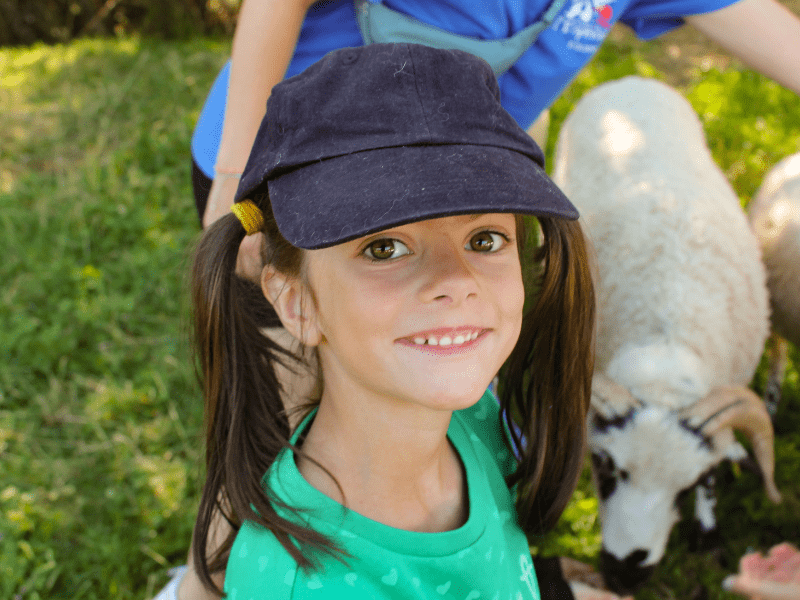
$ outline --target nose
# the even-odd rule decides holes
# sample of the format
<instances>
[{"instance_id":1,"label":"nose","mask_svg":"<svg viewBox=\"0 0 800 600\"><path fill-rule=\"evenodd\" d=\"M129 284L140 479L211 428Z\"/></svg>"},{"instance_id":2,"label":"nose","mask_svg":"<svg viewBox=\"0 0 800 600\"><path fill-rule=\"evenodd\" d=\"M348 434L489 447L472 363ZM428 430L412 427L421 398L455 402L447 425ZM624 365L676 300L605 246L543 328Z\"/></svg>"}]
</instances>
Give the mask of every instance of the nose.
<instances>
[{"instance_id":1,"label":"nose","mask_svg":"<svg viewBox=\"0 0 800 600\"><path fill-rule=\"evenodd\" d=\"M449 241L439 245L431 251L423 265L426 275L420 291L423 300L427 302L433 301L448 304L459 303L478 293L478 283L463 250Z\"/></svg>"},{"instance_id":2,"label":"nose","mask_svg":"<svg viewBox=\"0 0 800 600\"><path fill-rule=\"evenodd\" d=\"M617 594L631 594L641 587L653 573L655 566L642 566L643 562L648 558L649 552L643 549L637 549L623 559L619 559L602 548L600 555L600 568L608 587Z\"/></svg>"}]
</instances>

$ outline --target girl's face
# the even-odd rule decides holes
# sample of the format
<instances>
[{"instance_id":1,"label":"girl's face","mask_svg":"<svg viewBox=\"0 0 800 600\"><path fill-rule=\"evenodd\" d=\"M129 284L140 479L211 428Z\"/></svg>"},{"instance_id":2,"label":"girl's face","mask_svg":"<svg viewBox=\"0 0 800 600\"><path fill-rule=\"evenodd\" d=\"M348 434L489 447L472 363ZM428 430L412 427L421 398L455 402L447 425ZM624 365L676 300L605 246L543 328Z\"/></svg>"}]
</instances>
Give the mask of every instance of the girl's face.
<instances>
[{"instance_id":1,"label":"girl's face","mask_svg":"<svg viewBox=\"0 0 800 600\"><path fill-rule=\"evenodd\" d=\"M404 225L326 249L306 252L307 281L314 295L312 327L316 328L325 392L376 395L392 401L407 401L440 410L457 410L473 404L481 396L515 346L521 327L524 296L514 214L482 214L447 217Z\"/></svg>"}]
</instances>

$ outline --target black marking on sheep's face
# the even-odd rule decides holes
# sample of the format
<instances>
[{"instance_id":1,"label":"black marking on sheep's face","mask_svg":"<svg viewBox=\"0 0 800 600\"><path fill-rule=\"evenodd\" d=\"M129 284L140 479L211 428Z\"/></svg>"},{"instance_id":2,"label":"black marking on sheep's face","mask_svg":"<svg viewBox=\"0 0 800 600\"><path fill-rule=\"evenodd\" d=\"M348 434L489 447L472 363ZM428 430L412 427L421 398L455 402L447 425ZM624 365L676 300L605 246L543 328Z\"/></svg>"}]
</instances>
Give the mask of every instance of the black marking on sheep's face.
<instances>
[{"instance_id":1,"label":"black marking on sheep's face","mask_svg":"<svg viewBox=\"0 0 800 600\"><path fill-rule=\"evenodd\" d=\"M716 412L707 417L703 423L695 426L690 425L688 418L682 419L678 422L682 427L693 434L700 439L701 446L707 450L713 452L714 448L711 438L707 435L703 431L707 424L712 421L724 412L736 409L744 403L744 400L739 399L721 408Z\"/></svg>"},{"instance_id":2,"label":"black marking on sheep's face","mask_svg":"<svg viewBox=\"0 0 800 600\"><path fill-rule=\"evenodd\" d=\"M683 490L694 488L701 477L717 462L716 452L703 448L702 439L694 431L679 424L681 417L676 412L660 406L646 404L633 412L625 427L611 427L601 434L596 430L593 413L588 430L590 447L594 455L592 459L592 474L599 501L599 511L603 524L603 546L607 552L622 561L637 550L648 551L647 566L652 567L663 555L671 528L678 522L682 512L675 507L676 496ZM645 576L645 572L637 569L639 575ZM689 511L684 511L685 516L690 517Z\"/></svg>"},{"instance_id":3,"label":"black marking on sheep's face","mask_svg":"<svg viewBox=\"0 0 800 600\"><path fill-rule=\"evenodd\" d=\"M716 483L716 471L718 466L715 465L699 476L696 481L694 485L696 487L702 487L708 490L714 490Z\"/></svg>"},{"instance_id":4,"label":"black marking on sheep's face","mask_svg":"<svg viewBox=\"0 0 800 600\"><path fill-rule=\"evenodd\" d=\"M619 481L626 482L629 478L629 473L625 470L617 469L613 459L605 450L600 450L591 453L592 465L597 478L598 488L598 492L602 501L607 500L615 490Z\"/></svg>"},{"instance_id":5,"label":"black marking on sheep's face","mask_svg":"<svg viewBox=\"0 0 800 600\"><path fill-rule=\"evenodd\" d=\"M700 447L708 451L713 451L713 445L711 441L711 438L703 433L702 428L705 423L698 426L693 426L689 424L689 418L685 418L678 421L680 426L697 437Z\"/></svg>"},{"instance_id":6,"label":"black marking on sheep's face","mask_svg":"<svg viewBox=\"0 0 800 600\"><path fill-rule=\"evenodd\" d=\"M611 418L607 418L596 412L593 418L592 423L596 433L600 434L605 432L612 427L621 428L625 427L634 417L635 410L632 409L623 415L618 415Z\"/></svg>"},{"instance_id":7,"label":"black marking on sheep's face","mask_svg":"<svg viewBox=\"0 0 800 600\"><path fill-rule=\"evenodd\" d=\"M675 499L675 507L680 509L684 503L689 494L698 487L703 487L710 491L713 491L715 487L715 473L717 466L715 465L703 473L690 485L679 491Z\"/></svg>"},{"instance_id":8,"label":"black marking on sheep's face","mask_svg":"<svg viewBox=\"0 0 800 600\"><path fill-rule=\"evenodd\" d=\"M631 594L640 589L653 573L655 569L655 565L647 566L640 565L648 558L648 551L644 549L636 549L623 559L619 559L601 548L600 559L601 571L604 575L607 584L611 590L618 594Z\"/></svg>"},{"instance_id":9,"label":"black marking on sheep's face","mask_svg":"<svg viewBox=\"0 0 800 600\"><path fill-rule=\"evenodd\" d=\"M716 467L713 467L698 477L694 485L683 489L676 501L676 505L680 505L681 520L678 526L680 539L688 544L689 552L704 552L719 548L722 543L720 533L713 514L713 506L715 502ZM707 505L711 504L712 513L703 515L701 511L701 504ZM694 497L689 496L689 492L694 492Z\"/></svg>"},{"instance_id":10,"label":"black marking on sheep's face","mask_svg":"<svg viewBox=\"0 0 800 600\"><path fill-rule=\"evenodd\" d=\"M682 510L690 494L694 490L694 486L689 486L679 491L675 498L674 504L676 509L680 511Z\"/></svg>"}]
</instances>

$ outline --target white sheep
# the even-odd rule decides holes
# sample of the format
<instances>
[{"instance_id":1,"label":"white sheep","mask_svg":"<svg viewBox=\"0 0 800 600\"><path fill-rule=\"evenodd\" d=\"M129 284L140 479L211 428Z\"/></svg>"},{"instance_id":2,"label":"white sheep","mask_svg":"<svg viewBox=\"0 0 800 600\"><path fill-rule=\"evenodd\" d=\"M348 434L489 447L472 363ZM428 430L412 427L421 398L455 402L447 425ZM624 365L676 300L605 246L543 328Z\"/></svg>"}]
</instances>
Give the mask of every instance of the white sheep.
<instances>
[{"instance_id":1,"label":"white sheep","mask_svg":"<svg viewBox=\"0 0 800 600\"><path fill-rule=\"evenodd\" d=\"M782 160L766 175L758 192L748 207L749 219L760 244L768 276L767 281L772 311L771 320L774 333L770 361L770 375L767 385L771 412L776 411L787 360L786 338L800 348L800 152Z\"/></svg>"},{"instance_id":2,"label":"white sheep","mask_svg":"<svg viewBox=\"0 0 800 600\"><path fill-rule=\"evenodd\" d=\"M732 189L708 153L701 125L691 107L678 93L660 82L631 77L597 87L580 101L561 129L556 155L554 179L576 205L595 251L598 300L597 354L588 432L603 531L602 570L609 586L619 592L629 592L645 581L664 552L669 534L678 517L677 496L697 486L696 516L706 530L713 528L712 469L724 459L740 460L747 454L733 437L732 428L743 430L752 441L770 498L780 499L773 481L772 427L762 401L746 388L756 369L768 331L768 299L758 245Z\"/></svg>"},{"instance_id":3,"label":"white sheep","mask_svg":"<svg viewBox=\"0 0 800 600\"><path fill-rule=\"evenodd\" d=\"M749 218L762 249L763 259L768 275L767 283L772 307L772 328L800 348L800 152L782 160L766 175L759 190L748 207Z\"/></svg>"}]
</instances>

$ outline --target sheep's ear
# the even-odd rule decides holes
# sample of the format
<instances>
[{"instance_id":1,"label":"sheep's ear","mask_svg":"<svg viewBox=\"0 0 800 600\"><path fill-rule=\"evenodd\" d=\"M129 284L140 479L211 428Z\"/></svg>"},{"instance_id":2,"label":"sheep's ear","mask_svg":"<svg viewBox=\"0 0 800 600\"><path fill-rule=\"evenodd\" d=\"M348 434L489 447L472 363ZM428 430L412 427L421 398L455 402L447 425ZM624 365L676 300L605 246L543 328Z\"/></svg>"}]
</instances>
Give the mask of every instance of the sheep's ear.
<instances>
[{"instance_id":1,"label":"sheep's ear","mask_svg":"<svg viewBox=\"0 0 800 600\"><path fill-rule=\"evenodd\" d=\"M641 407L641 402L634 398L628 390L608 377L603 373L596 371L593 376L592 385L591 408L602 417L609 420L626 415Z\"/></svg>"}]
</instances>

